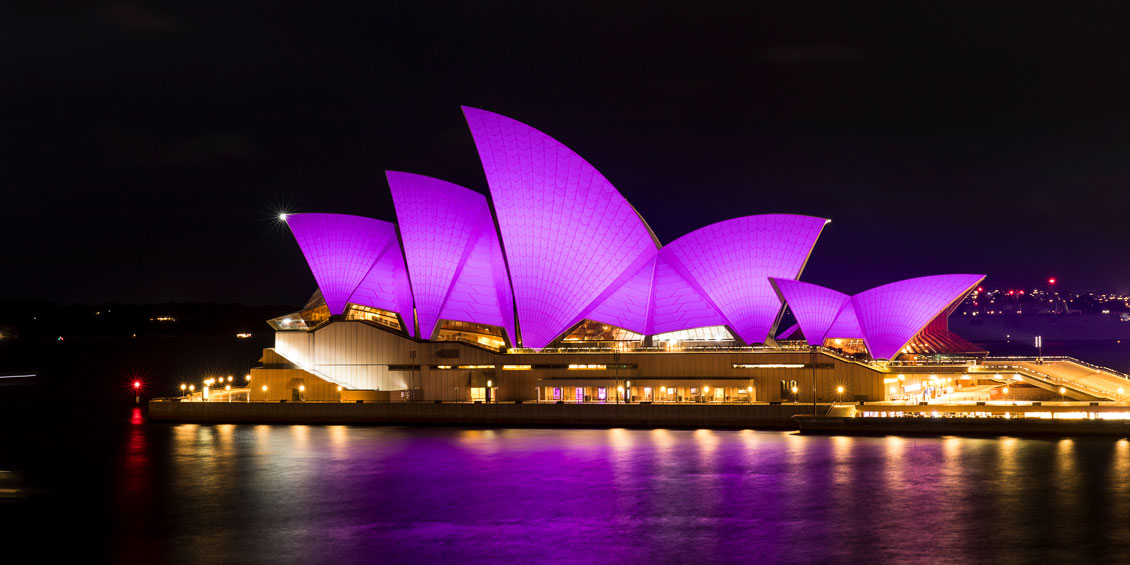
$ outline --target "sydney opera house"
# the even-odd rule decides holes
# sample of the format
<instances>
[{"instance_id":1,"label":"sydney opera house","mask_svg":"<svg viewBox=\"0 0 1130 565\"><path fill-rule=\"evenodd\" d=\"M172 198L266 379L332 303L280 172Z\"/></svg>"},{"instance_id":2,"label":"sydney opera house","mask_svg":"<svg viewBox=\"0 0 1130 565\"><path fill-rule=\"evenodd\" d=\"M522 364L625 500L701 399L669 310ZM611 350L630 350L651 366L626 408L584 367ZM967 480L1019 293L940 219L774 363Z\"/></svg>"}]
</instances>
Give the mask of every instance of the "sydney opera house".
<instances>
[{"instance_id":1,"label":"sydney opera house","mask_svg":"<svg viewBox=\"0 0 1130 565\"><path fill-rule=\"evenodd\" d=\"M706 226L663 244L634 207L588 161L542 132L507 117L479 109L462 108L486 176L490 196L441 180L403 172L387 172L397 223L343 214L299 213L284 217L317 283L317 291L301 311L269 321L275 331L276 347L265 351L257 382L269 383L263 399L369 401L742 402L830 400L888 400L906 393L891 372L907 363L986 353L947 330L947 316L984 277L976 274L943 274L893 282L853 295L799 280L828 219L790 214L747 215Z\"/></svg>"}]
</instances>

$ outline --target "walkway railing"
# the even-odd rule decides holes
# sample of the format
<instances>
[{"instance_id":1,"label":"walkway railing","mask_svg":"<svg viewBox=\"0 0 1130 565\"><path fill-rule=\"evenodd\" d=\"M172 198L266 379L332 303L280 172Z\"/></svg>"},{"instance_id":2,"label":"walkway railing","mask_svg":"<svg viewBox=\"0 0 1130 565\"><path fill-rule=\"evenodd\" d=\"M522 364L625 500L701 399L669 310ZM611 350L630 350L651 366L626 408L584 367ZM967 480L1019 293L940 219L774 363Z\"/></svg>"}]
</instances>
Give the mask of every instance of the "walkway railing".
<instances>
[{"instance_id":1,"label":"walkway railing","mask_svg":"<svg viewBox=\"0 0 1130 565\"><path fill-rule=\"evenodd\" d=\"M1121 377L1130 380L1130 374L1126 373L1106 367L1094 364L1069 356L998 356L996 357L986 357L984 361L993 361L1046 362L1050 361L1055 362L1068 362L1080 365L1096 371L1109 373L1115 376Z\"/></svg>"}]
</instances>

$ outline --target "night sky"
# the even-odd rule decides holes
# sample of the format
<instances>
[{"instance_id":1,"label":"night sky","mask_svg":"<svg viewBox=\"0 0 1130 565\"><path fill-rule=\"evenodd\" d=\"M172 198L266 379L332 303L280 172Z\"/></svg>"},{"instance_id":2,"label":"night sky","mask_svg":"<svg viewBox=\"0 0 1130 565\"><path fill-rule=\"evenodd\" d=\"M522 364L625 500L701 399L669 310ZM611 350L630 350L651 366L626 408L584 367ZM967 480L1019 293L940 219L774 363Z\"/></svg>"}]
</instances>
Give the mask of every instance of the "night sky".
<instances>
[{"instance_id":1,"label":"night sky","mask_svg":"<svg viewBox=\"0 0 1130 565\"><path fill-rule=\"evenodd\" d=\"M1130 229L1130 40L1125 13L1068 3L1052 9L1021 2L987 6L903 2L849 7L793 3L708 9L693 1L672 10L610 2L512 5L367 2L347 5L185 1L162 4L108 3L80 9L44 2L0 12L2 223L0 234L0 299L31 298L80 303L190 301L301 304L316 287L295 242L275 217L278 212L339 212L395 221L384 169L430 174L486 193L486 183L459 105L477 106L526 122L568 145L600 170L642 214L664 244L709 223L752 213L804 213L831 218L801 279L853 292L900 278L948 272L988 273L990 286L1036 286L1054 274L1064 288L1130 291Z\"/></svg>"}]
</instances>

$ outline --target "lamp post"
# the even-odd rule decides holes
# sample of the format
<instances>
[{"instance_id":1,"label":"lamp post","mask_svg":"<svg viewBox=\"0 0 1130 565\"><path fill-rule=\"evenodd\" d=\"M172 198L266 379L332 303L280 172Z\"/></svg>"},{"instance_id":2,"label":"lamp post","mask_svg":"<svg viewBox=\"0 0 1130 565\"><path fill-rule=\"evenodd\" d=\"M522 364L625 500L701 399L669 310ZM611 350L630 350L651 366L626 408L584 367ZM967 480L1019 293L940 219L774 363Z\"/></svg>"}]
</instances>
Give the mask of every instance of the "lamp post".
<instances>
[{"instance_id":1,"label":"lamp post","mask_svg":"<svg viewBox=\"0 0 1130 565\"><path fill-rule=\"evenodd\" d=\"M267 394L268 390L268 386L264 384L265 385L262 385L261 389L264 394L264 401L268 400Z\"/></svg>"},{"instance_id":2,"label":"lamp post","mask_svg":"<svg viewBox=\"0 0 1130 565\"><path fill-rule=\"evenodd\" d=\"M1066 391L1065 387L1060 386L1059 391L1061 395L1061 402L1065 400L1064 396Z\"/></svg>"},{"instance_id":3,"label":"lamp post","mask_svg":"<svg viewBox=\"0 0 1130 565\"><path fill-rule=\"evenodd\" d=\"M631 396L631 381L626 381L626 385L625 389L626 391L625 400L625 404L630 404Z\"/></svg>"},{"instance_id":4,"label":"lamp post","mask_svg":"<svg viewBox=\"0 0 1130 565\"><path fill-rule=\"evenodd\" d=\"M795 405L798 401L798 397L797 395L798 391L798 387L797 386L793 386L792 385L791 390L793 397L793 401Z\"/></svg>"},{"instance_id":5,"label":"lamp post","mask_svg":"<svg viewBox=\"0 0 1130 565\"><path fill-rule=\"evenodd\" d=\"M836 394L837 392L836 400L837 404L841 399L842 395L844 391L844 387L842 385L838 386L837 385Z\"/></svg>"},{"instance_id":6,"label":"lamp post","mask_svg":"<svg viewBox=\"0 0 1130 565\"><path fill-rule=\"evenodd\" d=\"M817 400L816 390L816 368L817 352L816 345L810 345L810 360L812 367L812 380L813 402L813 416L817 416L817 408L816 404Z\"/></svg>"},{"instance_id":7,"label":"lamp post","mask_svg":"<svg viewBox=\"0 0 1130 565\"><path fill-rule=\"evenodd\" d=\"M187 386L185 386L187 385L182 383L180 386L180 388L182 392L182 399L184 398Z\"/></svg>"},{"instance_id":8,"label":"lamp post","mask_svg":"<svg viewBox=\"0 0 1130 565\"><path fill-rule=\"evenodd\" d=\"M135 393L135 404L140 404L140 390L141 384L139 380L134 380L133 386Z\"/></svg>"}]
</instances>

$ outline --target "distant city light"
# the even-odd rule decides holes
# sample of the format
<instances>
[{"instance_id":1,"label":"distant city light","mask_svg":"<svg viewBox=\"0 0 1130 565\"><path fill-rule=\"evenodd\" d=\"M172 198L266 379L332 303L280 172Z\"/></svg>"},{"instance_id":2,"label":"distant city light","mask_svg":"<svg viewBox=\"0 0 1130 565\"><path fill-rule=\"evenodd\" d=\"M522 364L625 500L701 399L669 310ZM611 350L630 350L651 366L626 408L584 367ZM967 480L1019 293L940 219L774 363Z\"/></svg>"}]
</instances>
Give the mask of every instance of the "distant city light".
<instances>
[{"instance_id":1,"label":"distant city light","mask_svg":"<svg viewBox=\"0 0 1130 565\"><path fill-rule=\"evenodd\" d=\"M1056 284L1056 278L1052 277L1053 278L1049 278L1048 281L1049 285L1052 285Z\"/></svg>"}]
</instances>

